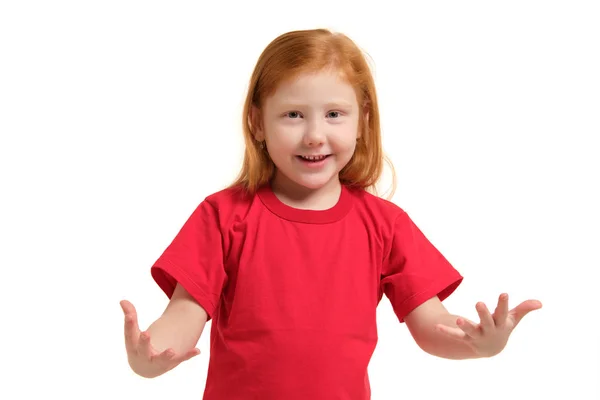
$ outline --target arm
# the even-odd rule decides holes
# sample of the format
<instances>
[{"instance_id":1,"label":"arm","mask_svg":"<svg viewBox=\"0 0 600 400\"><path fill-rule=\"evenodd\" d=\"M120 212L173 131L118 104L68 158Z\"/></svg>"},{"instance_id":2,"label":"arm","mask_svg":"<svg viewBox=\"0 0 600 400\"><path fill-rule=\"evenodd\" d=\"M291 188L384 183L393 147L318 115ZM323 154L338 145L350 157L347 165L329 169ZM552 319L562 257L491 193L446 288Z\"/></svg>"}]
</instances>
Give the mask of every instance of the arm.
<instances>
[{"instance_id":1,"label":"arm","mask_svg":"<svg viewBox=\"0 0 600 400\"><path fill-rule=\"evenodd\" d=\"M450 314L442 304L437 296L433 297L414 309L405 319L408 328L419 347L428 353L439 357L451 359L463 359L491 357L500 353L506 345L510 335L525 315L542 307L542 303L537 300L526 300L511 310L508 309L508 294L500 294L496 310L491 314L485 304L481 302L477 303L476 308L481 322L477 324L465 318Z\"/></svg>"},{"instance_id":2,"label":"arm","mask_svg":"<svg viewBox=\"0 0 600 400\"><path fill-rule=\"evenodd\" d=\"M451 294L462 281L462 277L437 248L433 245L405 212L400 212L394 223L388 253L383 263L381 285L384 292L389 299L398 318L406 323L418 346L429 354L448 359L464 359L494 356L502 351L512 331L526 314L542 307L538 300L528 300L508 311L508 294L501 294L493 316L482 301L476 306L481 322L476 324L464 318L450 314L440 302Z\"/></svg>"},{"instance_id":3,"label":"arm","mask_svg":"<svg viewBox=\"0 0 600 400\"><path fill-rule=\"evenodd\" d=\"M163 313L147 330L151 338L151 343L156 351L161 352L170 348L177 354L184 353L195 347L203 331L208 318L206 312L179 283L177 285L169 302Z\"/></svg>"},{"instance_id":4,"label":"arm","mask_svg":"<svg viewBox=\"0 0 600 400\"><path fill-rule=\"evenodd\" d=\"M195 346L199 339L207 321L207 313L189 294L179 283L175 289L170 301L162 315L145 331L141 332L138 325L137 313L133 304L125 300L121 301L121 306L125 315L125 344L129 364L133 371L139 375L148 378L153 378L161 375L174 368L182 362L186 361L200 353Z\"/></svg>"},{"instance_id":5,"label":"arm","mask_svg":"<svg viewBox=\"0 0 600 400\"><path fill-rule=\"evenodd\" d=\"M458 327L456 322L459 317L449 313L437 296L435 296L414 309L411 313L406 316L405 322L413 338L421 349L430 354L438 357L450 359L467 359L480 357L466 342L457 340L437 328L438 324L456 328Z\"/></svg>"}]
</instances>

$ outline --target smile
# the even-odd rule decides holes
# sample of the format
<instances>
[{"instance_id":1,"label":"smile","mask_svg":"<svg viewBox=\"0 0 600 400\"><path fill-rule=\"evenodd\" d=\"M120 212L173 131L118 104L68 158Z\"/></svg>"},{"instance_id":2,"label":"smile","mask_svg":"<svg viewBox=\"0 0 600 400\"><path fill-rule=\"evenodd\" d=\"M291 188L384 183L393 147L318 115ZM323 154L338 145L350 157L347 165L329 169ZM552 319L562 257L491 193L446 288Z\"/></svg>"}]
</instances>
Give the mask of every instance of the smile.
<instances>
[{"instance_id":1,"label":"smile","mask_svg":"<svg viewBox=\"0 0 600 400\"><path fill-rule=\"evenodd\" d=\"M320 161L328 157L329 155L308 156L301 156L303 155L299 156L298 157L304 160L311 161Z\"/></svg>"}]
</instances>

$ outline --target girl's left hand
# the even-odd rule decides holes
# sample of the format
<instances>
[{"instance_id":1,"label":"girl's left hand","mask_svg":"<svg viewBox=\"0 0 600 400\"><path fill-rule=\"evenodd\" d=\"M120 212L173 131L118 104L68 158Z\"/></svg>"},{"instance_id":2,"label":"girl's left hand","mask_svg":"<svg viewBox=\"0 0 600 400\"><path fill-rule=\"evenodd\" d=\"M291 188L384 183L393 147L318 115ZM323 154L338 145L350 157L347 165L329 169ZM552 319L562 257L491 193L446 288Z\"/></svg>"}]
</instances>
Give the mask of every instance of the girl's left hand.
<instances>
[{"instance_id":1,"label":"girl's left hand","mask_svg":"<svg viewBox=\"0 0 600 400\"><path fill-rule=\"evenodd\" d=\"M478 356L484 357L488 357L496 355L502 351L507 343L509 336L525 315L542 307L541 301L535 300L528 300L523 302L511 310L508 310L508 295L505 293L500 295L494 314L491 314L485 304L481 302L477 303L476 308L481 322L477 324L463 317L459 317L456 322L458 327L450 327L445 325L439 324L435 327L440 331L458 340L465 342L475 351Z\"/></svg>"}]
</instances>

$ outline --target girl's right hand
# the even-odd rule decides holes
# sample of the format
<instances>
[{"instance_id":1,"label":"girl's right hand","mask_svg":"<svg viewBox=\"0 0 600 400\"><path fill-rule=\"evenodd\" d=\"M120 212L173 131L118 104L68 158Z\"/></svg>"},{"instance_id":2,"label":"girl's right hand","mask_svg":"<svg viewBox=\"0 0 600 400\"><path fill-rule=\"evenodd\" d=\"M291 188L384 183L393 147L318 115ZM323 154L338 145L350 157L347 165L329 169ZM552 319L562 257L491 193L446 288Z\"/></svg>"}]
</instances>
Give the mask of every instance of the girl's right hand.
<instances>
[{"instance_id":1,"label":"girl's right hand","mask_svg":"<svg viewBox=\"0 0 600 400\"><path fill-rule=\"evenodd\" d=\"M152 346L150 335L148 331L141 332L138 325L137 313L133 304L123 299L120 303L125 316L125 345L127 353L129 365L136 374L146 378L154 378L174 368L181 363L190 359L201 352L196 348L192 349L182 354L176 354L174 350L169 348L161 352L156 351Z\"/></svg>"}]
</instances>

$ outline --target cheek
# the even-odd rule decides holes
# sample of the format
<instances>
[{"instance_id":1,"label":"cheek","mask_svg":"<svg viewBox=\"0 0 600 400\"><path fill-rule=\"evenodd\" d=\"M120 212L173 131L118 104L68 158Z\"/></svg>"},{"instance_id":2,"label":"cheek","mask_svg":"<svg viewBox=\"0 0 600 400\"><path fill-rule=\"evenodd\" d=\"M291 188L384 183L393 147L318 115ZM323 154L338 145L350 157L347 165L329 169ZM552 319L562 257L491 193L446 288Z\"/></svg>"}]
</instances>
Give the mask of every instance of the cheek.
<instances>
[{"instance_id":1,"label":"cheek","mask_svg":"<svg viewBox=\"0 0 600 400\"><path fill-rule=\"evenodd\" d=\"M297 147L291 139L290 136L287 136L281 132L277 132L277 133L270 135L267 140L268 142L268 150L272 158L282 159L289 156Z\"/></svg>"},{"instance_id":2,"label":"cheek","mask_svg":"<svg viewBox=\"0 0 600 400\"><path fill-rule=\"evenodd\" d=\"M278 133L273 134L268 137L268 139L270 146L284 149L289 147L291 146L291 142L290 137L281 132L276 132Z\"/></svg>"},{"instance_id":3,"label":"cheek","mask_svg":"<svg viewBox=\"0 0 600 400\"><path fill-rule=\"evenodd\" d=\"M334 144L338 151L354 151L356 146L357 134L357 126L345 126L337 132L335 136Z\"/></svg>"},{"instance_id":4,"label":"cheek","mask_svg":"<svg viewBox=\"0 0 600 400\"><path fill-rule=\"evenodd\" d=\"M293 149L298 146L298 141L301 140L302 134L302 126L288 126L275 124L271 124L266 132L266 136L271 147L275 148L276 147L282 150L289 149Z\"/></svg>"}]
</instances>

